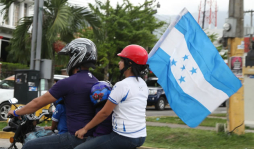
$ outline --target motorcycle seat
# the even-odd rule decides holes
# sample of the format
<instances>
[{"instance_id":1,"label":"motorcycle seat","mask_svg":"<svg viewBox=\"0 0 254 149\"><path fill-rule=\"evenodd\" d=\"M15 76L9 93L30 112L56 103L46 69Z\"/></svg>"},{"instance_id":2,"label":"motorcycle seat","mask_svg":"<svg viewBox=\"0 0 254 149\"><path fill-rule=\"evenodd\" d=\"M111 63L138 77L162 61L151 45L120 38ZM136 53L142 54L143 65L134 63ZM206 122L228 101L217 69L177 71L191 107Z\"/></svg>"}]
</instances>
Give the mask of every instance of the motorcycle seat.
<instances>
[{"instance_id":1,"label":"motorcycle seat","mask_svg":"<svg viewBox=\"0 0 254 149\"><path fill-rule=\"evenodd\" d=\"M12 127L8 126L7 126L3 128L3 131L8 132L14 132L16 129Z\"/></svg>"}]
</instances>

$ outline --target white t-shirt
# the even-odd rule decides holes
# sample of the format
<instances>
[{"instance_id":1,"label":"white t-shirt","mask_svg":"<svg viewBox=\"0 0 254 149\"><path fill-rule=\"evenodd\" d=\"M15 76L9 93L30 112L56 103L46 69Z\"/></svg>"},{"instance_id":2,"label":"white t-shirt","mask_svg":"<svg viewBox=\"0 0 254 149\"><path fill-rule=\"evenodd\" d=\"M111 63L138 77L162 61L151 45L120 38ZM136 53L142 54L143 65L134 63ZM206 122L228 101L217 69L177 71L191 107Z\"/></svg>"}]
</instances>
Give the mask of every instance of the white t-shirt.
<instances>
[{"instance_id":1,"label":"white t-shirt","mask_svg":"<svg viewBox=\"0 0 254 149\"><path fill-rule=\"evenodd\" d=\"M138 82L136 78L137 77L128 77L121 81L116 83L113 88L109 96L109 100L115 104L117 104L113 111L112 120L113 131L121 135L132 138L146 137L146 120L145 118L146 116L145 111L146 113L146 109L148 94L148 88L145 82L142 78L138 77Z\"/></svg>"}]
</instances>

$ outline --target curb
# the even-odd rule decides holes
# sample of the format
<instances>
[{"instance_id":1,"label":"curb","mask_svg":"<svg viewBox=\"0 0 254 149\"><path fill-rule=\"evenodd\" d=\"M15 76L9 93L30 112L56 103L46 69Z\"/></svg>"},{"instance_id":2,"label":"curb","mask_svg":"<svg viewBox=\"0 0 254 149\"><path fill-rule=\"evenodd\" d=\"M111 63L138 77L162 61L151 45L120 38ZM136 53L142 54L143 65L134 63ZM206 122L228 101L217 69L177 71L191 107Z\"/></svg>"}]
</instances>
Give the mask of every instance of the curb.
<instances>
[{"instance_id":1,"label":"curb","mask_svg":"<svg viewBox=\"0 0 254 149\"><path fill-rule=\"evenodd\" d=\"M6 132L0 131L0 139L9 139L9 138L14 136L14 133L12 132Z\"/></svg>"}]
</instances>

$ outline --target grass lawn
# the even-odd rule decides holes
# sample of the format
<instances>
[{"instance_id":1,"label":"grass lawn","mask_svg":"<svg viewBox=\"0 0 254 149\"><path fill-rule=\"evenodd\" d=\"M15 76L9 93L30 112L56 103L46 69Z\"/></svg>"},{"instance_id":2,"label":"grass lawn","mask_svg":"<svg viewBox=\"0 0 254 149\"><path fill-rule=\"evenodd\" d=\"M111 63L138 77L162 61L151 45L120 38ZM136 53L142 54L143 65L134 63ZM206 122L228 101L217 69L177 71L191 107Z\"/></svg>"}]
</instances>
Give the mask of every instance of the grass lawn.
<instances>
[{"instance_id":1,"label":"grass lawn","mask_svg":"<svg viewBox=\"0 0 254 149\"><path fill-rule=\"evenodd\" d=\"M254 149L254 133L247 133L239 136L234 134L228 135L224 133L217 133L214 131L203 130L183 128L156 127L152 126L147 126L147 137L145 142L142 146L170 149ZM174 122L175 121L179 123L181 120L177 117L166 117ZM0 122L0 130L8 124L5 122ZM44 123L39 126L51 125L51 122ZM215 122L210 122L206 120L204 122L210 125ZM157 122L161 120L168 121L165 116L165 118L160 118ZM223 119L218 119L221 120Z\"/></svg>"},{"instance_id":2,"label":"grass lawn","mask_svg":"<svg viewBox=\"0 0 254 149\"><path fill-rule=\"evenodd\" d=\"M209 116L221 117L225 117L226 119L227 115L226 113L219 113L217 114L210 114Z\"/></svg>"},{"instance_id":3,"label":"grass lawn","mask_svg":"<svg viewBox=\"0 0 254 149\"><path fill-rule=\"evenodd\" d=\"M1 121L0 124L0 131L2 131L2 130L6 125L7 127L7 122L5 121Z\"/></svg>"},{"instance_id":4,"label":"grass lawn","mask_svg":"<svg viewBox=\"0 0 254 149\"><path fill-rule=\"evenodd\" d=\"M37 125L39 126L51 126L52 125L52 121L48 121L44 122L40 124ZM5 121L0 121L0 131L2 131L2 130L6 125L7 127L7 122Z\"/></svg>"},{"instance_id":5,"label":"grass lawn","mask_svg":"<svg viewBox=\"0 0 254 149\"><path fill-rule=\"evenodd\" d=\"M170 123L177 124L182 124L186 125L185 124L179 117L147 117L146 120L152 122ZM216 118L206 118L200 125L200 126L215 127L216 125L216 123L227 123L227 120L226 119Z\"/></svg>"},{"instance_id":6,"label":"grass lawn","mask_svg":"<svg viewBox=\"0 0 254 149\"><path fill-rule=\"evenodd\" d=\"M217 133L214 131L201 130L193 129L174 128L164 127L159 127L147 126L147 137L145 142L143 146L160 148L181 149L254 149L254 133L247 133L243 135L238 136L236 135L229 135L222 133Z\"/></svg>"}]
</instances>

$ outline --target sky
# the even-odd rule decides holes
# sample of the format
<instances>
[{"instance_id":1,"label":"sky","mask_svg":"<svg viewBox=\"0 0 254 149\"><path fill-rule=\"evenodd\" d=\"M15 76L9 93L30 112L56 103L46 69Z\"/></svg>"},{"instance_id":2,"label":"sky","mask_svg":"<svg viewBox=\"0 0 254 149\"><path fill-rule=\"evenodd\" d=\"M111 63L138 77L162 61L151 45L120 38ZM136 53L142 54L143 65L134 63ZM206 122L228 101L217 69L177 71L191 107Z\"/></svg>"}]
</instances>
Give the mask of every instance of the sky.
<instances>
[{"instance_id":1,"label":"sky","mask_svg":"<svg viewBox=\"0 0 254 149\"><path fill-rule=\"evenodd\" d=\"M203 10L204 2L206 0L154 0L155 1L160 3L160 8L157 9L157 14L166 15L175 15L179 14L184 7L191 13L198 13L198 9L201 1L202 1L202 12ZM218 11L228 11L228 8L229 0L217 0ZM95 3L94 0L69 0L70 3L82 6L87 6L87 3ZM254 0L244 0L244 11L254 9ZM145 0L131 0L129 1L135 5L137 5L143 3L144 3ZM122 3L122 0L110 0L112 6L116 6L117 2ZM210 3L210 1L212 1L215 5L216 0L207 0L206 1ZM207 2L207 6L206 9L210 8L208 6L209 4ZM107 1L105 0L100 0L103 1Z\"/></svg>"}]
</instances>

